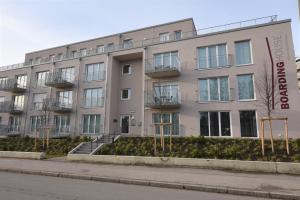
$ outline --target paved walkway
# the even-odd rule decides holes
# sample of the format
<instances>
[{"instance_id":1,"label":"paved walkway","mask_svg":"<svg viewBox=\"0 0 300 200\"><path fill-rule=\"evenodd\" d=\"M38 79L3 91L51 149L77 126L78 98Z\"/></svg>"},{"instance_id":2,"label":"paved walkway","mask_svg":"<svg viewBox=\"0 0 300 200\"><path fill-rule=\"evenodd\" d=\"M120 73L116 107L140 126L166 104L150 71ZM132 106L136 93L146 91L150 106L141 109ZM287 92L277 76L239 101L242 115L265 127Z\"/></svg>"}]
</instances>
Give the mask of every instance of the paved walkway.
<instances>
[{"instance_id":1,"label":"paved walkway","mask_svg":"<svg viewBox=\"0 0 300 200\"><path fill-rule=\"evenodd\" d=\"M18 159L0 158L0 170L8 169L18 171L18 170L50 172L72 174L84 176L110 177L124 179L132 179L185 184L205 185L207 186L222 187L238 189L243 189L253 191L259 191L286 194L296 195L300 197L300 176L296 176L277 174L266 174L244 173L225 171L203 169L158 167L140 166L116 165L82 163L69 162L62 160L61 161L53 160L34 160Z\"/></svg>"}]
</instances>

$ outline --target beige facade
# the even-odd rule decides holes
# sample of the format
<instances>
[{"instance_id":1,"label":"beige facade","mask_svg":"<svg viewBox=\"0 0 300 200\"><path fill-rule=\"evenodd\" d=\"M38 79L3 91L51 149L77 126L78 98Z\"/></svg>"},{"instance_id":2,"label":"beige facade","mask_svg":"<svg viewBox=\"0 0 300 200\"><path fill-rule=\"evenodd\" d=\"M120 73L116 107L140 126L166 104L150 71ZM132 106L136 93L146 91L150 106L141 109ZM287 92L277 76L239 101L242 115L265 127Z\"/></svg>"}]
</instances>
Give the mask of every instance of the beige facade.
<instances>
[{"instance_id":1,"label":"beige facade","mask_svg":"<svg viewBox=\"0 0 300 200\"><path fill-rule=\"evenodd\" d=\"M276 21L272 16L268 22L266 17L263 22L244 26L240 24L232 24L234 28L221 30L209 29L196 30L192 18L108 36L25 54L25 64L1 67L0 77L3 83L1 87L0 96L4 101L0 115L2 127L12 134L27 134L33 136L44 122L43 97L49 99L47 109L47 123L53 136L115 134L143 136L158 134L162 131L166 134L185 136L194 135L230 137L259 137L258 119L266 114L262 106L257 84L265 69L273 78L274 115L288 116L290 137L299 137L300 96L298 91L290 20ZM15 90L21 79L11 86L5 78L16 80L16 75L27 75L26 88ZM274 124L275 136L282 137L283 127L279 122ZM25 105L17 112L13 111L18 104ZM12 102L7 109L3 109L8 101ZM24 95L19 102L17 95ZM163 126L158 125L163 122Z\"/></svg>"},{"instance_id":2,"label":"beige facade","mask_svg":"<svg viewBox=\"0 0 300 200\"><path fill-rule=\"evenodd\" d=\"M298 82L299 92L300 90L300 58L298 58L296 59L297 71L297 76Z\"/></svg>"}]
</instances>

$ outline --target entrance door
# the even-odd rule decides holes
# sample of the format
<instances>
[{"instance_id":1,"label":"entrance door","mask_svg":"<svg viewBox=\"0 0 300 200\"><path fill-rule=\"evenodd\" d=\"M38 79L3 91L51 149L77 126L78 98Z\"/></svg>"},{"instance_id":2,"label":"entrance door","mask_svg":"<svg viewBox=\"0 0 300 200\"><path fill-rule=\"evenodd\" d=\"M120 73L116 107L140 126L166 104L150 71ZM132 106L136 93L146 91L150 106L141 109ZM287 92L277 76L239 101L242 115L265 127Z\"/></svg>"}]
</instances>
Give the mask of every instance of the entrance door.
<instances>
[{"instance_id":1,"label":"entrance door","mask_svg":"<svg viewBox=\"0 0 300 200\"><path fill-rule=\"evenodd\" d=\"M121 118L121 133L124 134L128 134L129 132L129 124L130 116L128 115L122 115Z\"/></svg>"}]
</instances>

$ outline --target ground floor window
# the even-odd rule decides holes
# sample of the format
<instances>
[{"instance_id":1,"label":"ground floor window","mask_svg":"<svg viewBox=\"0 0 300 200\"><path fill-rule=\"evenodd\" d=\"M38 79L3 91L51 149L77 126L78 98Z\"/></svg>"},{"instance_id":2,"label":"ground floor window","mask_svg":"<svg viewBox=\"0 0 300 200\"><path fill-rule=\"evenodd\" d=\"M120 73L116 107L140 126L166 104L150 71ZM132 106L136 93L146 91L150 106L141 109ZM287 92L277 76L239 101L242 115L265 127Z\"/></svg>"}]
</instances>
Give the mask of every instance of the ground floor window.
<instances>
[{"instance_id":1,"label":"ground floor window","mask_svg":"<svg viewBox=\"0 0 300 200\"><path fill-rule=\"evenodd\" d=\"M163 124L164 123L162 130L164 135L171 135L169 134L175 135L179 135L179 113L153 113L152 117L155 130L155 133L159 135L161 134L161 126L160 128L161 120Z\"/></svg>"},{"instance_id":2,"label":"ground floor window","mask_svg":"<svg viewBox=\"0 0 300 200\"><path fill-rule=\"evenodd\" d=\"M20 131L21 121L21 117L17 116L13 116L9 118L9 131L12 132L18 132Z\"/></svg>"},{"instance_id":3,"label":"ground floor window","mask_svg":"<svg viewBox=\"0 0 300 200\"><path fill-rule=\"evenodd\" d=\"M256 111L252 110L249 110L245 111L240 111L240 121L241 133L241 137L257 137L257 130L256 115Z\"/></svg>"},{"instance_id":4,"label":"ground floor window","mask_svg":"<svg viewBox=\"0 0 300 200\"><path fill-rule=\"evenodd\" d=\"M95 134L100 133L100 115L83 115L83 134Z\"/></svg>"},{"instance_id":5,"label":"ground floor window","mask_svg":"<svg viewBox=\"0 0 300 200\"><path fill-rule=\"evenodd\" d=\"M66 115L58 115L54 117L55 129L56 132L61 133L66 133L70 132L70 116Z\"/></svg>"},{"instance_id":6,"label":"ground floor window","mask_svg":"<svg viewBox=\"0 0 300 200\"><path fill-rule=\"evenodd\" d=\"M37 131L41 126L45 124L45 116L31 116L30 119L30 131L33 132Z\"/></svg>"},{"instance_id":7,"label":"ground floor window","mask_svg":"<svg viewBox=\"0 0 300 200\"><path fill-rule=\"evenodd\" d=\"M231 136L231 129L230 127L231 123L230 116L230 112L226 112L220 111L222 112L213 111L215 112L200 112L200 135L203 136Z\"/></svg>"}]
</instances>

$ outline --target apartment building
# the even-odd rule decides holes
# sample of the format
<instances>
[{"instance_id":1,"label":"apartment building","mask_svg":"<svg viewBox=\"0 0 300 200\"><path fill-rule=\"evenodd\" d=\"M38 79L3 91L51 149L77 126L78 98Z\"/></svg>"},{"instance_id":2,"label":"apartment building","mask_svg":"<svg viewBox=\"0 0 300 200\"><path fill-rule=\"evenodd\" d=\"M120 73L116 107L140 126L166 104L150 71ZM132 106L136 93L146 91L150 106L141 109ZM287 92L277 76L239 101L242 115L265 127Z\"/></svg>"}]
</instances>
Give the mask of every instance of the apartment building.
<instances>
[{"instance_id":1,"label":"apartment building","mask_svg":"<svg viewBox=\"0 0 300 200\"><path fill-rule=\"evenodd\" d=\"M11 135L25 135L34 136L45 125L51 129L51 137L56 137L81 135L96 136L103 134L120 134L126 136L151 136L161 134L178 136L249 137L258 138L260 130L258 126L259 118L266 116L260 90L257 86L265 73L272 79L272 108L275 116L288 116L289 137L299 137L300 97L298 91L291 26L291 20L277 20L276 16L266 17L208 28L196 29L192 18L172 22L51 48L25 54L25 63L1 67L0 78L0 102L1 130ZM273 122L274 136L283 137L283 122Z\"/></svg>"},{"instance_id":2,"label":"apartment building","mask_svg":"<svg viewBox=\"0 0 300 200\"><path fill-rule=\"evenodd\" d=\"M297 77L298 81L299 93L300 91L300 58L296 58L297 72Z\"/></svg>"}]
</instances>

